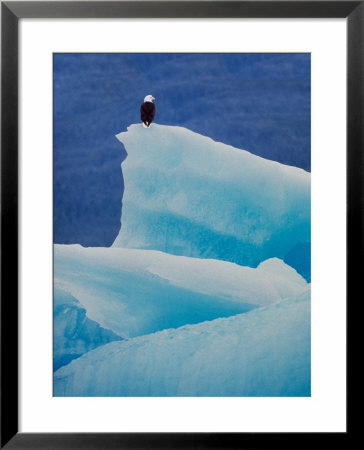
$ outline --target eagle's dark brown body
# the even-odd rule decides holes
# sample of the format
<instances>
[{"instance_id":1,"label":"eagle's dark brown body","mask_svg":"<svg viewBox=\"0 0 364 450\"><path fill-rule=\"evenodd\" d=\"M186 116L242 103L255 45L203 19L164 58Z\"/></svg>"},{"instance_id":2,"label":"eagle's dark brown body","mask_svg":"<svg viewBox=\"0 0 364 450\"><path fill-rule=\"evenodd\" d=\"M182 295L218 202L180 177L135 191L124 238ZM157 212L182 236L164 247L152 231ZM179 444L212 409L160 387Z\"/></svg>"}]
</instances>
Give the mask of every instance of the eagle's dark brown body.
<instances>
[{"instance_id":1,"label":"eagle's dark brown body","mask_svg":"<svg viewBox=\"0 0 364 450\"><path fill-rule=\"evenodd\" d=\"M154 103L147 101L142 104L140 108L141 118L142 121L148 128L154 119L156 109Z\"/></svg>"}]
</instances>

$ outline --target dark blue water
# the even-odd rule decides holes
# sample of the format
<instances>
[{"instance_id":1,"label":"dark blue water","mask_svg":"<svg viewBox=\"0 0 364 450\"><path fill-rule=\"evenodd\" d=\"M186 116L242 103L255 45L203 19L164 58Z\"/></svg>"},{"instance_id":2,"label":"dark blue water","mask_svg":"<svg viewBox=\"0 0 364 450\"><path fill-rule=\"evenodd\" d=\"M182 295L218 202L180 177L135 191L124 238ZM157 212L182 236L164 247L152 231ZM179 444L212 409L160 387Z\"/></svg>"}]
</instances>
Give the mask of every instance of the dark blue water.
<instances>
[{"instance_id":1,"label":"dark blue water","mask_svg":"<svg viewBox=\"0 0 364 450\"><path fill-rule=\"evenodd\" d=\"M139 108L145 95L152 94L156 99L156 123L183 126L219 141L232 145L273 160L310 170L310 54L54 54L54 242L59 243L79 243L86 246L109 246L119 231L123 187L120 165L123 155L121 146L114 135L125 130L129 124L139 122Z\"/></svg>"}]
</instances>

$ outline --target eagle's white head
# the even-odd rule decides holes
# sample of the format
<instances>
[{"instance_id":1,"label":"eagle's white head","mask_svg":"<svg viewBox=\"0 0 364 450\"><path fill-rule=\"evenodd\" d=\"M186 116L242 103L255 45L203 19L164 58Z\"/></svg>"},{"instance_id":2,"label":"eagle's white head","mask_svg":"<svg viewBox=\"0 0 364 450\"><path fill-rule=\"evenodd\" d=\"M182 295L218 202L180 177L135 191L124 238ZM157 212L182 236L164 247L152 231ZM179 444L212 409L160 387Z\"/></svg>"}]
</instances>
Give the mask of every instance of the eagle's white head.
<instances>
[{"instance_id":1,"label":"eagle's white head","mask_svg":"<svg viewBox=\"0 0 364 450\"><path fill-rule=\"evenodd\" d=\"M151 95L147 95L144 99L144 102L151 102L156 99Z\"/></svg>"}]
</instances>

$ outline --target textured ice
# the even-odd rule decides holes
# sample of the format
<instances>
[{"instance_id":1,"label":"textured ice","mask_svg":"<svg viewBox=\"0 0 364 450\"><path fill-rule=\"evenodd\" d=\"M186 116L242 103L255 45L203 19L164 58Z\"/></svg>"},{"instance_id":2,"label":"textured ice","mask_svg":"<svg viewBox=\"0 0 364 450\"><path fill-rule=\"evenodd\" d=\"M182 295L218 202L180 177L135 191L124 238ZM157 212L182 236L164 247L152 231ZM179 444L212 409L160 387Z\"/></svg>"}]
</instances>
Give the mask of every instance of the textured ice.
<instances>
[{"instance_id":1,"label":"textured ice","mask_svg":"<svg viewBox=\"0 0 364 450\"><path fill-rule=\"evenodd\" d=\"M84 248L78 245L54 245L54 273L55 281L74 297L86 311L88 318L96 322L102 327L124 338L134 337L168 328L176 328L186 324L192 324L245 312L255 307L281 301L286 298L297 296L307 289L308 284L296 271L277 258L271 259L262 263L255 269L224 261L176 256L157 251L115 248Z\"/></svg>"},{"instance_id":2,"label":"textured ice","mask_svg":"<svg viewBox=\"0 0 364 450\"><path fill-rule=\"evenodd\" d=\"M53 356L54 362L54 371L62 366L69 363L70 361L99 346L115 340L121 340L122 338L111 331L103 328L97 323L86 317L86 311L77 300L60 286L54 286L54 320L53 324L54 336L54 352Z\"/></svg>"},{"instance_id":3,"label":"textured ice","mask_svg":"<svg viewBox=\"0 0 364 450\"><path fill-rule=\"evenodd\" d=\"M302 170L263 159L179 127L153 125L148 130L134 124L118 136L129 154L122 166L125 180L121 230L112 248L85 248L78 245L54 245L55 309L55 364L54 393L58 396L310 396L310 284L309 250L310 246L310 174Z\"/></svg>"},{"instance_id":4,"label":"textured ice","mask_svg":"<svg viewBox=\"0 0 364 450\"><path fill-rule=\"evenodd\" d=\"M300 244L310 245L310 173L300 169L264 159L248 152L215 141L184 128L153 124L148 130L139 125L131 125L126 132L118 134L117 138L123 143L128 155L122 166L125 185L121 218L122 226L113 246L120 247L160 250L171 254L202 258L220 259L254 267L268 258L277 257L282 259ZM300 262L299 258L292 257L293 264ZM300 272L310 270L299 267Z\"/></svg>"},{"instance_id":5,"label":"textured ice","mask_svg":"<svg viewBox=\"0 0 364 450\"><path fill-rule=\"evenodd\" d=\"M163 331L123 341L110 343L86 354L56 372L54 380L54 395L59 396L310 396L310 295L308 291L297 298L253 310L248 313Z\"/></svg>"}]
</instances>

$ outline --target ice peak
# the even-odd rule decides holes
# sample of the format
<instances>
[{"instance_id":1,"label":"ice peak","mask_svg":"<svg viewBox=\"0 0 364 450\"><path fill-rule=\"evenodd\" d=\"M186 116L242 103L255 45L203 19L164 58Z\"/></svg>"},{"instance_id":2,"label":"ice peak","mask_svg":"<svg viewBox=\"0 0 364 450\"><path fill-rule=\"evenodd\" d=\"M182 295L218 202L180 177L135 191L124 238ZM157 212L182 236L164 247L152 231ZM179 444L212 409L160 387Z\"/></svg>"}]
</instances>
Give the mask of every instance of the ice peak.
<instances>
[{"instance_id":1,"label":"ice peak","mask_svg":"<svg viewBox=\"0 0 364 450\"><path fill-rule=\"evenodd\" d=\"M301 169L261 158L246 151L218 142L182 127L154 124L146 130L139 124L130 125L126 131L116 135L117 139L123 143L128 155L122 166L125 184L122 212L122 226L113 246L158 250L177 255L227 260L238 264L256 266L263 260L273 257L283 258L296 244L310 242L310 174Z\"/></svg>"}]
</instances>

